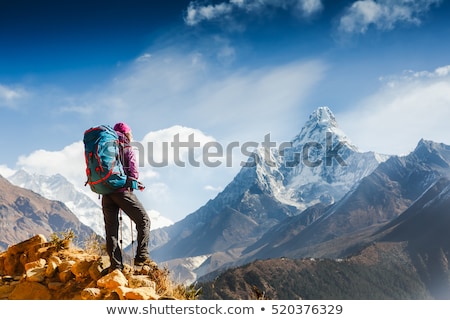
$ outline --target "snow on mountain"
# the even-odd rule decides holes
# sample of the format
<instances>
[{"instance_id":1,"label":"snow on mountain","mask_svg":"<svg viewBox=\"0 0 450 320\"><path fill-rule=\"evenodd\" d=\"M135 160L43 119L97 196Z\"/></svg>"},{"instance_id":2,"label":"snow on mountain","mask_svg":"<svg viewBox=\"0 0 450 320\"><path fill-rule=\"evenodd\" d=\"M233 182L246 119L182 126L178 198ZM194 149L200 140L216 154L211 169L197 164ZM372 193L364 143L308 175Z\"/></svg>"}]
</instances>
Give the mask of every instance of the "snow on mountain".
<instances>
[{"instance_id":1,"label":"snow on mountain","mask_svg":"<svg viewBox=\"0 0 450 320\"><path fill-rule=\"evenodd\" d=\"M263 144L255 149L245 164L231 182L213 199L197 210L171 226L163 228L152 234L153 258L157 261L163 262L221 253L225 256L233 256L233 260L237 260L238 256L229 254L231 250L242 250L254 243L267 231L289 217L300 216L306 209L318 204L327 206L337 202L360 184L362 179L372 173L382 163L390 157L370 152L361 152L353 145L345 134L339 127L334 115L328 107L320 107L312 113L299 133L289 142L278 146L266 136ZM220 263L212 263L209 259L194 272L199 276L205 270L212 271L231 261L223 258Z\"/></svg>"},{"instance_id":2,"label":"snow on mountain","mask_svg":"<svg viewBox=\"0 0 450 320\"><path fill-rule=\"evenodd\" d=\"M104 236L103 218L101 208L99 204L94 202L91 198L76 189L74 185L72 184L60 174L56 174L51 176L46 176L34 173L32 174L23 170L19 170L7 179L17 186L24 188L29 189L51 200L57 200L63 202L79 219L83 223L89 226L98 234Z\"/></svg>"},{"instance_id":3,"label":"snow on mountain","mask_svg":"<svg viewBox=\"0 0 450 320\"><path fill-rule=\"evenodd\" d=\"M34 173L29 173L23 170L18 170L12 175L6 178L12 183L20 187L32 190L48 199L61 201L75 214L82 223L90 227L99 235L104 237L105 235L103 216L101 206L101 200L95 201L82 190L78 189L64 177L60 174L56 174L51 176L47 176ZM133 227L133 236L131 233L131 220L123 213L122 239L124 247L130 245L133 239L136 240L136 231ZM152 210L148 212L152 222L152 229L166 226L172 224L169 220L161 216L158 212Z\"/></svg>"},{"instance_id":4,"label":"snow on mountain","mask_svg":"<svg viewBox=\"0 0 450 320\"><path fill-rule=\"evenodd\" d=\"M190 285L197 279L197 275L194 271L202 265L209 257L209 255L200 256L178 259L171 260L164 263L166 267L170 270L172 274L177 275L176 280L182 282L186 285Z\"/></svg>"},{"instance_id":5,"label":"snow on mountain","mask_svg":"<svg viewBox=\"0 0 450 320\"><path fill-rule=\"evenodd\" d=\"M331 204L343 197L356 183L369 174L382 162L386 161L390 157L372 152L361 153L340 128L332 111L327 107L320 107L312 113L299 134L291 141L290 145L280 150L276 149L270 150L270 159L267 159L267 148L260 148L256 151L258 159L265 159L265 161L260 161L256 167L256 173L260 185L280 202L303 210L319 202Z\"/></svg>"}]
</instances>

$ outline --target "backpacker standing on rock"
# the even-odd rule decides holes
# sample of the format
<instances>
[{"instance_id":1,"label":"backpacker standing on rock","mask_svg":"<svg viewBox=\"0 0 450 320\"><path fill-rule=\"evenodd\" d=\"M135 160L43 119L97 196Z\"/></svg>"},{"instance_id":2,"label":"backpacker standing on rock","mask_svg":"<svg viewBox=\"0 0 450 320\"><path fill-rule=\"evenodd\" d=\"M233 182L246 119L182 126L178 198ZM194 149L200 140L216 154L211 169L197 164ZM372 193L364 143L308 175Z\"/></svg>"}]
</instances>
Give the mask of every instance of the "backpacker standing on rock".
<instances>
[{"instance_id":1,"label":"backpacker standing on rock","mask_svg":"<svg viewBox=\"0 0 450 320\"><path fill-rule=\"evenodd\" d=\"M100 126L86 130L84 139L88 181L91 188L94 192L102 195L102 209L104 217L106 238L106 249L110 259L109 273L116 269L122 270L124 268L119 238L119 211L123 210L136 225L137 233L137 247L134 262L135 266L153 265L149 255L148 247L151 221L145 209L133 191L137 189L142 191L145 187L138 181L139 175L137 161L131 145L132 137L132 130L127 124L120 122L115 125L113 129L108 126Z\"/></svg>"},{"instance_id":2,"label":"backpacker standing on rock","mask_svg":"<svg viewBox=\"0 0 450 320\"><path fill-rule=\"evenodd\" d=\"M124 123L117 123L114 128L118 135L120 144L123 148L120 148L122 162L127 179L126 186L111 193L103 195L102 200L102 205L105 223L106 239L106 247L111 262L110 271L117 269L123 269L122 254L119 241L119 209L123 210L136 225L137 233L137 247L134 262L136 266L150 265L149 252L148 247L151 222L149 216L133 190L138 189L142 191L145 187L138 181L139 177L138 168L134 152L130 143L132 140L132 132L130 127Z\"/></svg>"}]
</instances>

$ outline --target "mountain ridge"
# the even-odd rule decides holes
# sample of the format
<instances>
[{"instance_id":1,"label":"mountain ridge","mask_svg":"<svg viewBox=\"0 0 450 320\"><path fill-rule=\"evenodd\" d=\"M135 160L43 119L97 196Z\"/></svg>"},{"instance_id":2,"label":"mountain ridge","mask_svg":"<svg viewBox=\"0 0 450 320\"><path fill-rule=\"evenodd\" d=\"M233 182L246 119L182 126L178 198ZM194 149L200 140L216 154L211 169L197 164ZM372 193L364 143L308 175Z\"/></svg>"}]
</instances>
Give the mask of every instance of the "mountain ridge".
<instances>
[{"instance_id":1,"label":"mountain ridge","mask_svg":"<svg viewBox=\"0 0 450 320\"><path fill-rule=\"evenodd\" d=\"M222 257L229 257L224 260L222 264L231 263L227 259L235 259L237 248L242 251L260 238L267 231L289 217L295 217L307 208L319 203L332 204L339 200L348 192L364 177L371 173L381 161L385 161L388 156L379 155L374 152L359 152L339 127L333 114L328 107L321 107L312 113L299 134L295 136L290 145L282 150L261 147L256 149L248 162L255 165L240 168L239 172L221 193L194 212L175 224L155 231L152 240L152 255L155 261L163 262L186 257L186 251L191 256L219 255L213 246L223 234L211 225L216 216L224 215L232 210L250 218L256 223L257 227L245 229L247 241L242 241L242 233L233 240L233 236L229 237L228 246L222 247ZM210 267L203 266L197 270L210 270ZM235 225L235 230L242 230L239 226ZM193 249L186 250L186 246ZM210 263L209 259L204 263Z\"/></svg>"},{"instance_id":2,"label":"mountain ridge","mask_svg":"<svg viewBox=\"0 0 450 320\"><path fill-rule=\"evenodd\" d=\"M450 258L450 210L450 180L446 177L441 177L414 201L405 211L375 232L364 233L367 241L354 246L348 256L344 255L340 258L310 258L278 257L262 259L251 259L249 263L229 266L206 275L197 280L204 289L203 299L249 299L256 292L264 292L269 299L391 299L450 299L450 272L448 262Z\"/></svg>"},{"instance_id":3,"label":"mountain ridge","mask_svg":"<svg viewBox=\"0 0 450 320\"><path fill-rule=\"evenodd\" d=\"M440 175L446 172L442 170L447 168L450 161L450 154L447 150L447 146L427 141L421 140L415 150L407 156L400 157L394 156L382 163L369 175L362 179L356 187L337 203L321 209L320 216L303 230L297 232L289 241L282 243L276 241L277 232L272 236L266 233L262 239L247 250L257 250L258 244L261 251L252 257L248 257L247 260L259 258L279 257L285 255L298 258L302 256L342 257L343 252L332 250L339 247L331 245L331 241L341 241L339 237L344 237L348 242L353 241L361 242L361 237L350 240L351 233L363 233L368 237L379 228L401 215L423 194L440 179ZM321 243L329 243L329 249L318 254L317 247ZM292 228L293 222L288 220L283 223ZM352 254L347 249L344 254ZM302 218L300 213L296 220ZM440 149L444 154L438 154ZM435 162L429 161L436 158ZM283 221L278 227L282 227Z\"/></svg>"},{"instance_id":4,"label":"mountain ridge","mask_svg":"<svg viewBox=\"0 0 450 320\"><path fill-rule=\"evenodd\" d=\"M76 236L78 241L82 242L96 233L89 227L80 222L79 220L63 202L48 199L35 192L14 185L5 178L0 175L0 250L5 249L10 245L24 240L38 233L48 237L53 233L64 232L69 229L73 231Z\"/></svg>"},{"instance_id":5,"label":"mountain ridge","mask_svg":"<svg viewBox=\"0 0 450 320\"><path fill-rule=\"evenodd\" d=\"M223 191L204 205L175 224L151 232L151 256L156 262L170 265L176 278L188 284L198 280L209 281L230 270L261 261L274 262L292 258L302 264L311 258L323 262L328 266L338 266L341 260L364 262L361 268L368 263L375 272L386 272L403 261L408 264L408 271L415 280L410 285L420 287L424 297L438 298L447 297L449 272L448 267L450 239L445 230L450 227L450 218L446 208L450 207L450 146L421 138L413 151L406 155L381 155L374 152L360 152L339 127L336 119L328 107L322 107L313 112L302 129L284 149L256 148L247 162L253 165L244 166ZM396 259L382 248L397 250L401 261ZM390 257L377 267L377 256ZM322 270L323 265L317 265L318 270ZM27 208L26 200L21 207Z\"/></svg>"}]
</instances>

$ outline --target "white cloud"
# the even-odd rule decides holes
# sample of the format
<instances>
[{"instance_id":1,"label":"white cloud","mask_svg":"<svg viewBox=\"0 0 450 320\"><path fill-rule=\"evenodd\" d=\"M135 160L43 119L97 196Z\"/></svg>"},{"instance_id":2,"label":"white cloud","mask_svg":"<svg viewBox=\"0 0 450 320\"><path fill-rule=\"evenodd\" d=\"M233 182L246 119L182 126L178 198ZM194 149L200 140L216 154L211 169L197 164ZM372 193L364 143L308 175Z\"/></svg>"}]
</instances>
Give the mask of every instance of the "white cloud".
<instances>
[{"instance_id":1,"label":"white cloud","mask_svg":"<svg viewBox=\"0 0 450 320\"><path fill-rule=\"evenodd\" d=\"M152 172L153 176L145 182L147 191L141 194L144 202L156 208L160 212L175 221L179 220L189 213L197 209L218 193L219 189L212 190L203 188L204 184L217 183L228 183L232 178L235 172L226 167L226 156L225 152L219 157L209 157L205 151L215 153L213 149L203 149L208 143L219 144L214 138L205 134L200 130L179 125L175 125L171 127L150 132L139 142L143 147L143 164L140 168L141 175L146 176L148 172ZM210 167L207 161L220 161L220 167ZM151 160L148 158L151 150Z\"/></svg>"},{"instance_id":2,"label":"white cloud","mask_svg":"<svg viewBox=\"0 0 450 320\"><path fill-rule=\"evenodd\" d=\"M24 98L27 96L27 92L24 89L20 88L13 88L9 86L1 85L0 83L0 107L10 107L8 108L14 107L19 100Z\"/></svg>"},{"instance_id":3,"label":"white cloud","mask_svg":"<svg viewBox=\"0 0 450 320\"><path fill-rule=\"evenodd\" d=\"M65 177L77 187L82 188L86 179L85 167L84 150L83 142L79 141L71 144L65 147L61 150L54 151L40 150L35 151L28 155L23 155L19 157L16 166L31 173L36 173L49 176L59 173Z\"/></svg>"},{"instance_id":4,"label":"white cloud","mask_svg":"<svg viewBox=\"0 0 450 320\"><path fill-rule=\"evenodd\" d=\"M448 124L450 117L450 76L447 71L450 67L446 66L433 71L407 72L409 76L401 75L397 77L388 77L388 82L377 92L363 101L353 110L338 116L341 126L352 139L355 144L364 150L369 150L389 154L406 154L413 150L420 139L430 140L450 144L450 128Z\"/></svg>"},{"instance_id":5,"label":"white cloud","mask_svg":"<svg viewBox=\"0 0 450 320\"><path fill-rule=\"evenodd\" d=\"M112 84L91 97L90 103L104 120L109 122L124 121L129 123L134 129L135 136L159 129L168 128L177 125L199 129L219 139L261 139L269 130L281 135L287 133L292 136L299 128L299 123L292 117L301 110L302 103L312 89L323 77L327 66L320 61L295 61L284 65L247 69L230 70L226 68L219 68L201 51L196 51L191 54L182 55L172 51L153 52L152 59L145 63L133 64L116 77ZM109 113L103 113L106 108Z\"/></svg>"},{"instance_id":6,"label":"white cloud","mask_svg":"<svg viewBox=\"0 0 450 320\"><path fill-rule=\"evenodd\" d=\"M15 170L14 170L5 165L0 165L0 176L7 178L12 175L17 171Z\"/></svg>"},{"instance_id":7,"label":"white cloud","mask_svg":"<svg viewBox=\"0 0 450 320\"><path fill-rule=\"evenodd\" d=\"M204 5L196 1L190 2L184 18L186 25L193 26L205 21L226 18L237 11L246 13L247 14L256 14L266 10L271 10L274 8L280 8L287 11L291 11L302 16L310 16L322 10L323 6L321 0L231 0L228 2L222 2L214 5L210 4Z\"/></svg>"},{"instance_id":8,"label":"white cloud","mask_svg":"<svg viewBox=\"0 0 450 320\"><path fill-rule=\"evenodd\" d=\"M215 19L222 16L230 13L233 9L233 4L229 3L222 3L214 5L208 5L204 6L199 4L195 2L191 2L188 7L185 19L186 24L192 26L197 24L204 20L210 20Z\"/></svg>"},{"instance_id":9,"label":"white cloud","mask_svg":"<svg viewBox=\"0 0 450 320\"><path fill-rule=\"evenodd\" d=\"M428 12L431 6L440 4L443 0L419 0L415 1L407 0L361 0L355 2L348 8L340 19L338 30L344 33L365 33L371 25L380 30L390 30L400 23L404 23L418 25L420 24L422 15Z\"/></svg>"},{"instance_id":10,"label":"white cloud","mask_svg":"<svg viewBox=\"0 0 450 320\"><path fill-rule=\"evenodd\" d=\"M322 10L323 7L322 2L321 0L306 0L302 1L298 1L298 4L302 10L305 14L310 15Z\"/></svg>"},{"instance_id":11,"label":"white cloud","mask_svg":"<svg viewBox=\"0 0 450 320\"><path fill-rule=\"evenodd\" d=\"M141 144L144 148L144 158L147 163L150 159L157 166L172 166L176 165L183 166L202 164L202 149L207 142L215 142L214 138L206 135L202 132L200 130L178 125L176 125L169 128L151 132L146 135L141 142ZM153 152L149 156L150 146L151 146Z\"/></svg>"},{"instance_id":12,"label":"white cloud","mask_svg":"<svg viewBox=\"0 0 450 320\"><path fill-rule=\"evenodd\" d=\"M145 53L143 54L137 58L136 57L136 62L146 62L150 60L152 56L150 53Z\"/></svg>"}]
</instances>

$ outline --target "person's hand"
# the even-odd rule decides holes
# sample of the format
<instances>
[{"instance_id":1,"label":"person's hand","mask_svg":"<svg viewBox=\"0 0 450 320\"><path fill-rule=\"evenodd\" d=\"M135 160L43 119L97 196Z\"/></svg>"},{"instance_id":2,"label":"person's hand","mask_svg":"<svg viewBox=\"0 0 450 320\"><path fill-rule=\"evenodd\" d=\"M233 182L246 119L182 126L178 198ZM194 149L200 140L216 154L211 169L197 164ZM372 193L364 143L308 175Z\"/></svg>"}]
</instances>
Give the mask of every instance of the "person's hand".
<instances>
[{"instance_id":1,"label":"person's hand","mask_svg":"<svg viewBox=\"0 0 450 320\"><path fill-rule=\"evenodd\" d=\"M137 186L137 188L141 191L143 191L145 189L145 185L142 183L138 181Z\"/></svg>"}]
</instances>

